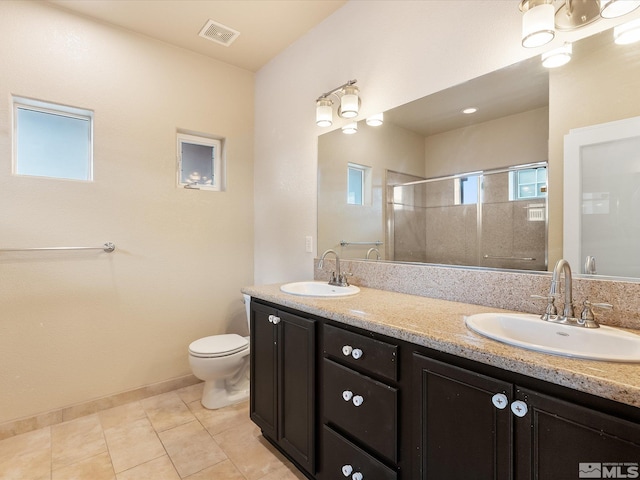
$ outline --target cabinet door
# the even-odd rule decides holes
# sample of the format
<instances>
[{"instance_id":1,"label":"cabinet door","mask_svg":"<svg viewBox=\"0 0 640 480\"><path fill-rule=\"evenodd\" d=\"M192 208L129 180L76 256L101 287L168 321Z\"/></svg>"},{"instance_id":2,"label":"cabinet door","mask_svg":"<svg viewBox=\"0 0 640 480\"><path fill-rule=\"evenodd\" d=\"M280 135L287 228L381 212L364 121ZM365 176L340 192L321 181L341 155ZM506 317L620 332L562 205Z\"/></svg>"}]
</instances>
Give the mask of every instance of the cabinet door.
<instances>
[{"instance_id":1,"label":"cabinet door","mask_svg":"<svg viewBox=\"0 0 640 480\"><path fill-rule=\"evenodd\" d=\"M250 340L250 418L262 429L263 433L273 439L277 439L277 354L277 330L276 325L269 321L269 317L277 314L277 310L258 304L252 304L250 324L251 331Z\"/></svg>"},{"instance_id":2,"label":"cabinet door","mask_svg":"<svg viewBox=\"0 0 640 480\"><path fill-rule=\"evenodd\" d=\"M279 430L278 441L291 457L309 472L314 473L315 429L315 321L279 311L278 336L278 381L279 403Z\"/></svg>"},{"instance_id":3,"label":"cabinet door","mask_svg":"<svg viewBox=\"0 0 640 480\"><path fill-rule=\"evenodd\" d=\"M525 416L515 419L516 480L549 480L587 478L640 478L639 464L640 460L640 425L528 390L517 388L516 399L525 402L528 410Z\"/></svg>"},{"instance_id":4,"label":"cabinet door","mask_svg":"<svg viewBox=\"0 0 640 480\"><path fill-rule=\"evenodd\" d=\"M467 480L471 478L486 480L506 480L511 478L512 462L512 445L511 436L512 416L508 404L512 397L512 384L433 360L414 353L413 358L413 411L416 415L413 437L414 451L412 479L433 480ZM498 393L505 397L494 397Z\"/></svg>"}]
</instances>

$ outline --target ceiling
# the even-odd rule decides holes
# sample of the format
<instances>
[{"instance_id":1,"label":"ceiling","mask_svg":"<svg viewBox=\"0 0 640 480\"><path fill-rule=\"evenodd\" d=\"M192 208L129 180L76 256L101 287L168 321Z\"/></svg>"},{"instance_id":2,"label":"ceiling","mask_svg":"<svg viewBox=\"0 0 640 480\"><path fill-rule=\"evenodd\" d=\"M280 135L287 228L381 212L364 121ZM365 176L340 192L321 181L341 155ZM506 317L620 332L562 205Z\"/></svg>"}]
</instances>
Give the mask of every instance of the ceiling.
<instances>
[{"instance_id":1,"label":"ceiling","mask_svg":"<svg viewBox=\"0 0 640 480\"><path fill-rule=\"evenodd\" d=\"M118 0L46 0L50 3L76 13L130 30L207 56L244 69L255 72L306 33L345 4L348 0ZM238 38L228 47L198 36L199 32L209 19L240 32Z\"/></svg>"}]
</instances>

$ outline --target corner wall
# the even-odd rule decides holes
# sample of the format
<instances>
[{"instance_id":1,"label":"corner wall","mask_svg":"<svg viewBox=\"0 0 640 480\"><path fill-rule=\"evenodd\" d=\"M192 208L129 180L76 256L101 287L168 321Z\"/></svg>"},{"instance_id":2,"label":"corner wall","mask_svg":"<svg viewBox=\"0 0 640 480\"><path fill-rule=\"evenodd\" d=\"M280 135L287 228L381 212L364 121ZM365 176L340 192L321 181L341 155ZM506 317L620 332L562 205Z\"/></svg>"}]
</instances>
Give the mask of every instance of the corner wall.
<instances>
[{"instance_id":1,"label":"corner wall","mask_svg":"<svg viewBox=\"0 0 640 480\"><path fill-rule=\"evenodd\" d=\"M98 246L109 240L117 245L115 253L92 252L0 253L0 423L191 374L187 354L188 343L202 336L227 332L248 333L239 289L253 280L253 73L144 37L86 19L39 2L2 1L0 11L0 247ZM11 175L12 150L11 93L94 110L94 182L78 182ZM225 136L227 152L227 193L179 189L176 185L176 132L177 128Z\"/></svg>"}]
</instances>

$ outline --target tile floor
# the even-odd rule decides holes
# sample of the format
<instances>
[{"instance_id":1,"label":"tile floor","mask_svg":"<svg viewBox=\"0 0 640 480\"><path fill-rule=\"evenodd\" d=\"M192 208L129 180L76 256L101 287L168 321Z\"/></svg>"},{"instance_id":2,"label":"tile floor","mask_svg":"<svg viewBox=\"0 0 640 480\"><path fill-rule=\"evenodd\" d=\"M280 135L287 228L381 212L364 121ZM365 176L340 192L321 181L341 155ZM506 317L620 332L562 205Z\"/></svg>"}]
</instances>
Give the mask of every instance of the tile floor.
<instances>
[{"instance_id":1,"label":"tile floor","mask_svg":"<svg viewBox=\"0 0 640 480\"><path fill-rule=\"evenodd\" d=\"M261 436L260 431L249 419L248 402L217 410L205 410L200 403L202 383L127 404L73 420L13 437L0 441L0 479L5 480L201 480L300 480L305 478Z\"/></svg>"}]
</instances>

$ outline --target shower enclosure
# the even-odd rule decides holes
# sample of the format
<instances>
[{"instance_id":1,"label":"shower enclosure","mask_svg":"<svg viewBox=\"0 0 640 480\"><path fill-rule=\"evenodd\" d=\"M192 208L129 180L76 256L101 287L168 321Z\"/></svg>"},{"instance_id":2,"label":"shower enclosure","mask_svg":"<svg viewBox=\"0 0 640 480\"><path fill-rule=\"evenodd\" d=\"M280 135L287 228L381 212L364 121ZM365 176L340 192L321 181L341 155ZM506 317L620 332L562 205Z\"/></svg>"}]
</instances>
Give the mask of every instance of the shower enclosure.
<instances>
[{"instance_id":1,"label":"shower enclosure","mask_svg":"<svg viewBox=\"0 0 640 480\"><path fill-rule=\"evenodd\" d=\"M547 270L547 163L521 165L499 170L481 171L446 177L425 179L396 172L387 171L387 221L386 230L388 259L398 261L533 270Z\"/></svg>"}]
</instances>

